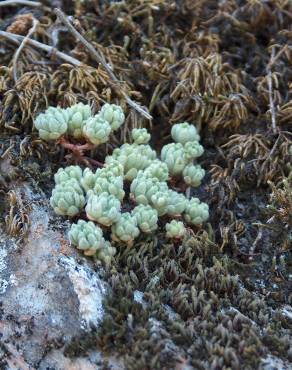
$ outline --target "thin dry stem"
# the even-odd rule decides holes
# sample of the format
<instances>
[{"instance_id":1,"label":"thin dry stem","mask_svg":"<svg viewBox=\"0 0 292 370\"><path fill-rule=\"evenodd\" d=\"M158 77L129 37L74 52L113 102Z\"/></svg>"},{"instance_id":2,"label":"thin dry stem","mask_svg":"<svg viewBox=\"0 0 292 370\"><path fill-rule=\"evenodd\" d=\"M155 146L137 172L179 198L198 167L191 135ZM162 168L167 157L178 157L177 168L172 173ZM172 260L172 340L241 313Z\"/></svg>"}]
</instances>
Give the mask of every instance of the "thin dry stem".
<instances>
[{"instance_id":1,"label":"thin dry stem","mask_svg":"<svg viewBox=\"0 0 292 370\"><path fill-rule=\"evenodd\" d=\"M14 6L21 5L34 7L38 7L42 5L40 2L31 1L27 0L5 0L0 2L0 7L7 6Z\"/></svg>"},{"instance_id":2,"label":"thin dry stem","mask_svg":"<svg viewBox=\"0 0 292 370\"><path fill-rule=\"evenodd\" d=\"M272 65L268 64L267 69L268 77L267 75L268 82L269 102L270 110L271 114L272 128L273 133L277 133L276 115L276 111L273 99L273 94L272 75L271 66ZM275 58L275 49L273 46L271 54L271 60L272 62Z\"/></svg>"},{"instance_id":3,"label":"thin dry stem","mask_svg":"<svg viewBox=\"0 0 292 370\"><path fill-rule=\"evenodd\" d=\"M131 99L123 90L121 86L121 82L115 75L102 54L95 49L73 26L62 11L59 9L55 8L55 12L59 19L78 40L84 45L91 55L97 62L101 64L106 71L113 82L119 87L119 91L129 105L138 112L146 118L150 120L152 119L152 116L138 104Z\"/></svg>"},{"instance_id":4,"label":"thin dry stem","mask_svg":"<svg viewBox=\"0 0 292 370\"><path fill-rule=\"evenodd\" d=\"M78 60L64 53L59 51L52 47L37 41L28 38L25 43L28 44L49 53L54 53L59 58L73 65L78 66L82 65L82 63ZM25 38L24 36L15 34L0 30L0 36L18 44L20 44Z\"/></svg>"},{"instance_id":5,"label":"thin dry stem","mask_svg":"<svg viewBox=\"0 0 292 370\"><path fill-rule=\"evenodd\" d=\"M33 24L26 36L24 37L19 46L17 50L14 55L12 62L13 66L13 76L15 83L17 80L17 61L21 52L25 45L27 41L30 37L36 30L37 26L39 22L34 17L33 20Z\"/></svg>"}]
</instances>

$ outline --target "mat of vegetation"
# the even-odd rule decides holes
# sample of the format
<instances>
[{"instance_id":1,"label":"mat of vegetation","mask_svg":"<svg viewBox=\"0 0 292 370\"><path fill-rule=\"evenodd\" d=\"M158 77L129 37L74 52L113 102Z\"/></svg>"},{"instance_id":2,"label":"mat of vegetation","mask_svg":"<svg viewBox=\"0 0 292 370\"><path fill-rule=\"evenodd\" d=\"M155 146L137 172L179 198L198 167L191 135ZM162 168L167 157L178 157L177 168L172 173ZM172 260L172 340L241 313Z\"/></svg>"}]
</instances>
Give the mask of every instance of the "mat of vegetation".
<instances>
[{"instance_id":1,"label":"mat of vegetation","mask_svg":"<svg viewBox=\"0 0 292 370\"><path fill-rule=\"evenodd\" d=\"M292 166L292 3L288 0L173 0L81 1L54 0L41 2L1 1L0 6L0 138L1 167L0 220L6 234L17 236L25 246L30 225L20 202L11 196L11 186L20 179L37 185L42 191L42 196L49 198L53 187L53 176L59 167L72 164L71 160L58 145L42 142L33 126L34 117L49 106L67 107L78 102L89 103L95 112L106 102L122 105L127 120L112 142L90 152L93 159L101 160L116 147L129 140L131 128L146 127L152 135L152 144L157 150L170 141L171 124L186 121L197 125L205 151L199 162L207 172L202 185L191 192L210 206L210 220L200 228L189 229L188 236L182 242L170 243L161 227L153 236L142 235L131 248L119 247L112 264L104 271L104 278L111 287L103 303L105 313L101 325L64 344L66 356L72 358L98 347L104 353L118 355L127 369L292 369ZM105 60L107 68L97 61L56 16L55 6L71 17L72 24ZM148 118L128 103L130 98L153 117ZM51 219L52 226L61 218ZM8 160L10 171L4 171Z\"/></svg>"}]
</instances>

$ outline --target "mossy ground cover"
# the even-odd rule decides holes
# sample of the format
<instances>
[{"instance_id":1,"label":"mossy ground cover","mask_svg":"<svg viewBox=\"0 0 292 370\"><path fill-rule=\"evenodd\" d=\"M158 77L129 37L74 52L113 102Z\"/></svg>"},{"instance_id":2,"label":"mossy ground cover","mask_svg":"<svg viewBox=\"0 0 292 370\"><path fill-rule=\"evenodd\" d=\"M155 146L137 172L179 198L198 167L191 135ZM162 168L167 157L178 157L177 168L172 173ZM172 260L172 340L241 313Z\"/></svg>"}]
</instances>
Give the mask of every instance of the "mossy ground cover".
<instances>
[{"instance_id":1,"label":"mossy ground cover","mask_svg":"<svg viewBox=\"0 0 292 370\"><path fill-rule=\"evenodd\" d=\"M188 366L199 369L255 369L267 355L277 356L288 364L292 361L291 338L291 317L284 314L284 308L291 304L291 214L292 208L290 167L291 160L292 12L291 2L282 0L258 1L228 0L221 2L211 0L191 1L136 1L117 2L89 1L57 1L53 4L74 17L74 26L103 55L122 84L118 88L107 73L57 20L50 1L40 6L1 6L0 94L1 154L1 221L10 233L19 233L24 237L28 221L25 215L27 206L7 195L11 183L20 177L38 184L48 197L53 186L53 175L59 167L72 163L58 146L42 142L33 128L33 117L50 105L66 107L77 102L89 103L96 112L104 102L120 104L126 113L126 123L114 137L110 145L101 146L90 155L101 162L107 153L128 140L131 128L146 127L151 133L153 146L158 149L170 141L171 125L182 120L197 124L205 151L200 163L206 171L204 182L192 194L210 205L210 220L203 228L190 230L191 236L182 242L173 244L166 240L162 230L150 238L142 238L131 248L120 248L113 264L104 274L112 289L104 303L106 314L103 323L93 333L66 344L66 354L72 356L97 346L107 352L121 355L127 369L178 369ZM53 48L50 53L27 44L16 59L17 41L8 40L7 32L26 36L35 20L39 22L31 38ZM148 110L154 119L150 122L126 104L121 90ZM73 65L61 59L54 48L82 63ZM7 174L3 169L8 158L15 172Z\"/></svg>"}]
</instances>

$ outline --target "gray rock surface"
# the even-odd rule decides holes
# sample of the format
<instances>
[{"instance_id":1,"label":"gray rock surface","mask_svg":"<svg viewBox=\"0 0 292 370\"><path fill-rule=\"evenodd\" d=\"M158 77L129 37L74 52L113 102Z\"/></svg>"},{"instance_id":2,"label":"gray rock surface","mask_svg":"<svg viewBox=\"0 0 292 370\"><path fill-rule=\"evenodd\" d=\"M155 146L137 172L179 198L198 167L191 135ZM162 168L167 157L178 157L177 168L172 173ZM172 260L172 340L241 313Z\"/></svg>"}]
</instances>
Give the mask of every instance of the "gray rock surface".
<instances>
[{"instance_id":1,"label":"gray rock surface","mask_svg":"<svg viewBox=\"0 0 292 370\"><path fill-rule=\"evenodd\" d=\"M59 223L55 223L56 217L52 213L44 194L37 194L26 184L21 184L14 188L15 194L22 197L23 201L29 204L29 233L21 240L9 236L2 227L0 237L0 293L1 315L0 328L1 338L0 357L2 362L0 367L4 369L97 369L104 358L98 351L92 352L90 356L83 358L70 359L65 357L63 353L63 344L75 336L81 335L85 331L93 324L98 326L103 314L102 300L107 288L105 283L98 277L88 259L83 258L75 249L70 246L64 234L69 224L60 219ZM113 369L117 361L111 359ZM122 368L120 363L117 368Z\"/></svg>"}]
</instances>

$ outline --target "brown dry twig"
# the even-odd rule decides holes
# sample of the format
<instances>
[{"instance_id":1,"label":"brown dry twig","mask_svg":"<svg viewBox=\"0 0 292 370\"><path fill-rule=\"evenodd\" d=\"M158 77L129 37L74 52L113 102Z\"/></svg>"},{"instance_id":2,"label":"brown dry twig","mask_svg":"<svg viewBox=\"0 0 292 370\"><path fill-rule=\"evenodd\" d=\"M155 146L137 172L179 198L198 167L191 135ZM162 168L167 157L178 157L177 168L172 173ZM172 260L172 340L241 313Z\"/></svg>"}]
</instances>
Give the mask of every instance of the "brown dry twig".
<instances>
[{"instance_id":1,"label":"brown dry twig","mask_svg":"<svg viewBox=\"0 0 292 370\"><path fill-rule=\"evenodd\" d=\"M76 66L79 66L83 64L78 60L62 52L61 52L50 46L34 40L28 38L25 43L28 44L49 53L54 53L54 55L61 59L62 59L67 62ZM7 39L15 43L20 44L25 38L24 36L11 33L3 31L0 30L0 37L6 38Z\"/></svg>"},{"instance_id":2,"label":"brown dry twig","mask_svg":"<svg viewBox=\"0 0 292 370\"><path fill-rule=\"evenodd\" d=\"M21 5L34 7L38 7L42 5L40 2L31 1L27 0L5 0L0 2L0 7L7 6L14 6Z\"/></svg>"},{"instance_id":3,"label":"brown dry twig","mask_svg":"<svg viewBox=\"0 0 292 370\"><path fill-rule=\"evenodd\" d=\"M119 91L124 98L130 106L150 121L153 117L144 109L138 104L129 97L123 90L121 85L121 81L117 78L101 53L96 50L73 26L62 11L56 8L54 10L56 14L60 20L68 29L85 47L89 51L91 55L97 62L101 64L106 71L113 82L119 87Z\"/></svg>"},{"instance_id":4,"label":"brown dry twig","mask_svg":"<svg viewBox=\"0 0 292 370\"><path fill-rule=\"evenodd\" d=\"M34 17L32 26L25 37L24 37L15 53L12 61L13 69L13 76L15 83L17 80L17 61L21 52L30 36L35 32L39 22Z\"/></svg>"},{"instance_id":5,"label":"brown dry twig","mask_svg":"<svg viewBox=\"0 0 292 370\"><path fill-rule=\"evenodd\" d=\"M267 66L267 77L268 81L269 101L270 110L271 114L272 126L273 133L277 133L276 116L276 111L273 98L273 90L272 77L271 64L270 62ZM275 59L275 49L273 46L271 54L271 61L274 61Z\"/></svg>"}]
</instances>

